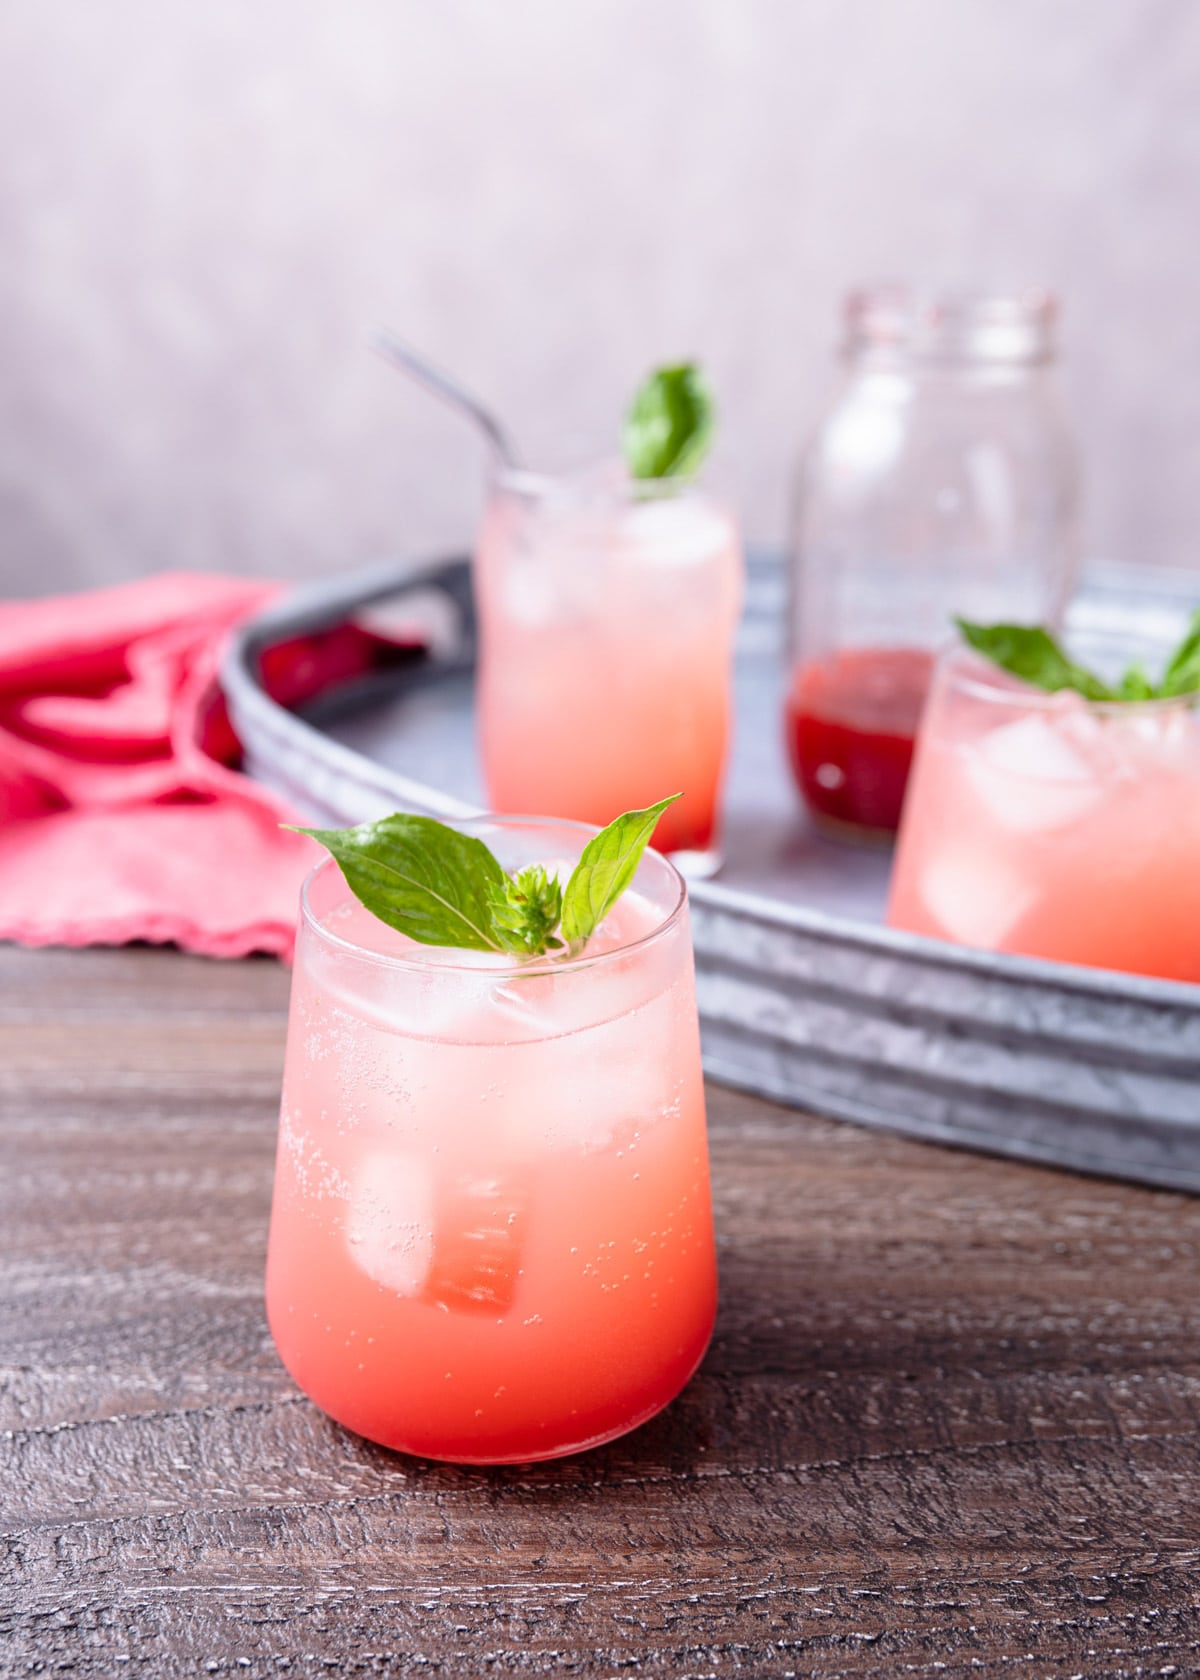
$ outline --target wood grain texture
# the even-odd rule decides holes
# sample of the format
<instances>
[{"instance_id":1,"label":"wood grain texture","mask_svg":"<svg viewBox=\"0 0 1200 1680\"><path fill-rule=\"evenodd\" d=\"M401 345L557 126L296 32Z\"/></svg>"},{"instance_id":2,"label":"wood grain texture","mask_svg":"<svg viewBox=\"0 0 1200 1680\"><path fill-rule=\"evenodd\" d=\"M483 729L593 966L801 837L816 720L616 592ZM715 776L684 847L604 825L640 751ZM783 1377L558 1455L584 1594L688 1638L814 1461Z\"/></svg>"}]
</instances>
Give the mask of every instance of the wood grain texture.
<instances>
[{"instance_id":1,"label":"wood grain texture","mask_svg":"<svg viewBox=\"0 0 1200 1680\"><path fill-rule=\"evenodd\" d=\"M709 1104L723 1289L717 1333L701 1373L674 1407L634 1435L589 1455L541 1468L462 1470L391 1456L329 1423L298 1394L276 1360L262 1313L261 1282L288 977L272 963L213 964L158 950L68 953L0 951L0 1673L13 1674L864 1676L1186 1676L1200 1665L1200 1201L975 1158L827 1123L712 1088Z\"/></svg>"}]
</instances>

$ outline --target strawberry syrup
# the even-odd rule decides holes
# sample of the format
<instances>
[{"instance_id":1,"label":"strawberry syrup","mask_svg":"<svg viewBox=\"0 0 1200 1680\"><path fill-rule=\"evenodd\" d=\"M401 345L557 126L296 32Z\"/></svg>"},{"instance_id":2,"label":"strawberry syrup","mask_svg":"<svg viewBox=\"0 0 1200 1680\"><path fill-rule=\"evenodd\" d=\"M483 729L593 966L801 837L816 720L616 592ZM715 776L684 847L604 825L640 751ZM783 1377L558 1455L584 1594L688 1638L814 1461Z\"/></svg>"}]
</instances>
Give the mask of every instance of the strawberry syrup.
<instances>
[{"instance_id":1,"label":"strawberry syrup","mask_svg":"<svg viewBox=\"0 0 1200 1680\"><path fill-rule=\"evenodd\" d=\"M886 834L896 831L913 754L915 738L932 670L932 656L924 650L905 648L850 649L796 668L787 699L785 721L788 749L797 782L816 819L832 826Z\"/></svg>"}]
</instances>

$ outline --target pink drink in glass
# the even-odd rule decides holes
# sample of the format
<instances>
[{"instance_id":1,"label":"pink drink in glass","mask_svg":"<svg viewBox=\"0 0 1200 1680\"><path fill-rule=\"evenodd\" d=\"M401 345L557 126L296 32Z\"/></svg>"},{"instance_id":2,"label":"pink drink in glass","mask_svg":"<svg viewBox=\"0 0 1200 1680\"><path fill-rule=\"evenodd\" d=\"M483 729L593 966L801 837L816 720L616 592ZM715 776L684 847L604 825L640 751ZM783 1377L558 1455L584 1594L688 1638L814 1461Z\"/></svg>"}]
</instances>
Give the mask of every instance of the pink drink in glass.
<instances>
[{"instance_id":1,"label":"pink drink in glass","mask_svg":"<svg viewBox=\"0 0 1200 1680\"><path fill-rule=\"evenodd\" d=\"M712 1330L716 1292L703 1091L686 900L678 873L651 852L580 960L517 968L508 958L415 945L379 922L352 898L332 861L315 870L305 890L294 977L267 1274L268 1317L280 1356L297 1382L333 1418L381 1444L434 1458L485 1463L551 1458L619 1436L665 1406L697 1368ZM462 826L483 837L508 868L577 855L588 835L571 824L483 819Z\"/></svg>"},{"instance_id":2,"label":"pink drink in glass","mask_svg":"<svg viewBox=\"0 0 1200 1680\"><path fill-rule=\"evenodd\" d=\"M1048 695L961 651L939 666L923 721L899 836L888 916L890 926L978 947L1181 980L1200 981L1200 717L1195 696L1176 701L1094 704L1071 692Z\"/></svg>"},{"instance_id":3,"label":"pink drink in glass","mask_svg":"<svg viewBox=\"0 0 1200 1680\"><path fill-rule=\"evenodd\" d=\"M499 811L537 810L601 825L616 811L646 807L674 790L684 796L663 815L653 842L691 875L711 873L719 861L719 801L731 730L731 665L742 590L742 560L738 532L728 513L693 486L639 486L614 469L563 479L511 472L494 485L476 548L475 577L481 632L477 714L489 804Z\"/></svg>"}]
</instances>

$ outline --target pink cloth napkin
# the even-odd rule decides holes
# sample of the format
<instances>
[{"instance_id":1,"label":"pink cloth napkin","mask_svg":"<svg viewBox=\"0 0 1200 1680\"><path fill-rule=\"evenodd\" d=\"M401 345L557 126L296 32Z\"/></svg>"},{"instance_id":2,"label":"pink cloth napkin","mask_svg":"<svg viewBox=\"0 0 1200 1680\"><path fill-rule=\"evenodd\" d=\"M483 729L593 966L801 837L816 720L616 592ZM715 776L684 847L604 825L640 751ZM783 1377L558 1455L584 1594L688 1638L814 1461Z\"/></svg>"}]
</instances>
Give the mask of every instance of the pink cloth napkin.
<instances>
[{"instance_id":1,"label":"pink cloth napkin","mask_svg":"<svg viewBox=\"0 0 1200 1680\"><path fill-rule=\"evenodd\" d=\"M292 952L300 881L319 853L315 844L278 827L294 817L276 798L232 767L237 752L214 681L221 647L229 627L271 598L279 586L221 576L169 573L88 594L0 604L0 937L31 945L172 941L191 951L224 957L264 950L288 958Z\"/></svg>"}]
</instances>

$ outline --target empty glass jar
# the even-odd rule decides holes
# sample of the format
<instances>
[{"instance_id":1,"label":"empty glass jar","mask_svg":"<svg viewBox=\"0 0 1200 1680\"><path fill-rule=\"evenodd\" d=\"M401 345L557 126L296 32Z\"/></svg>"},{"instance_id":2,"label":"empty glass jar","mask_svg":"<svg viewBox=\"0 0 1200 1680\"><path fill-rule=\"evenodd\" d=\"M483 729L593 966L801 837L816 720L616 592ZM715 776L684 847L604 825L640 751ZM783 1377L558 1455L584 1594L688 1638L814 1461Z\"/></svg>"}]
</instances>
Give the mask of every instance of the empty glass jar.
<instances>
[{"instance_id":1,"label":"empty glass jar","mask_svg":"<svg viewBox=\"0 0 1200 1680\"><path fill-rule=\"evenodd\" d=\"M955 614L986 622L1058 623L1065 607L1077 561L1074 455L1053 382L1056 305L1052 297L974 294L933 301L893 287L851 293L845 307L845 376L803 459L799 479L792 566L792 669L786 705L788 747L798 784L819 827L853 835L888 835L897 824L934 650L952 635Z\"/></svg>"}]
</instances>

